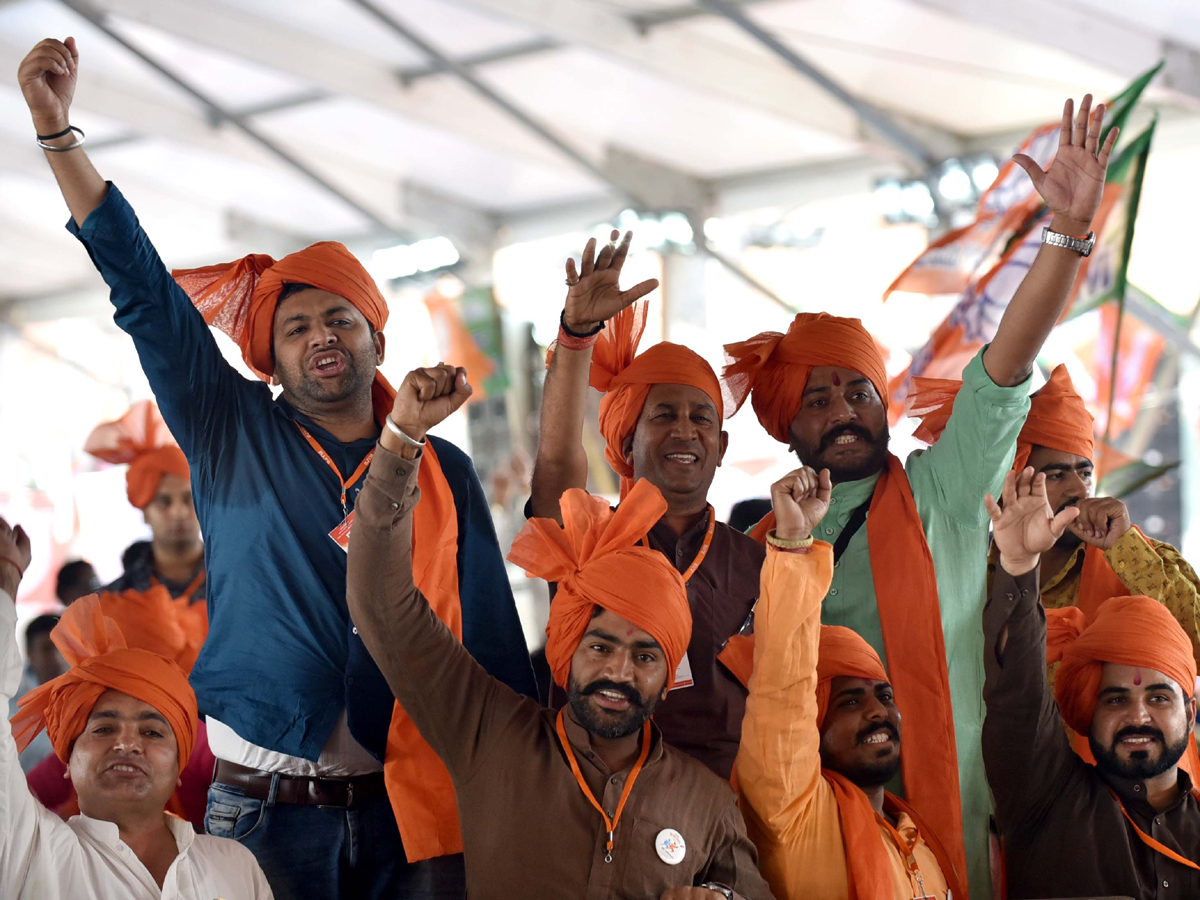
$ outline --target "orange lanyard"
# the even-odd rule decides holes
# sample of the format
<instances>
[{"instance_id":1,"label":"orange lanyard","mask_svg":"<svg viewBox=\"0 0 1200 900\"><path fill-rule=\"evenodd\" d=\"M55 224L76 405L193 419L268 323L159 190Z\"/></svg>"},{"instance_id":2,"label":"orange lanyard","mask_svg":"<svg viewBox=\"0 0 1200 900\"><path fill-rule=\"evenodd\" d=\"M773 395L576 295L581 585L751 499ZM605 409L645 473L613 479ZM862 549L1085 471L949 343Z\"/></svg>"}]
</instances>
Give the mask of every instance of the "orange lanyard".
<instances>
[{"instance_id":1,"label":"orange lanyard","mask_svg":"<svg viewBox=\"0 0 1200 900\"><path fill-rule=\"evenodd\" d=\"M608 833L605 862L612 863L615 831L627 800L648 756L651 742L651 727L648 720L643 727L642 744L640 754L630 773L616 809L615 816L611 820L588 786L582 774L573 750L566 735L564 723L565 708L560 708L556 721L556 731L575 778L585 796L591 804L601 815Z\"/></svg>"},{"instance_id":2,"label":"orange lanyard","mask_svg":"<svg viewBox=\"0 0 1200 900\"><path fill-rule=\"evenodd\" d=\"M174 598L185 603L189 603L194 592L203 584L206 578L206 571L202 568L185 590L181 594ZM150 580L152 586L159 586L161 583L157 577L152 575Z\"/></svg>"},{"instance_id":3,"label":"orange lanyard","mask_svg":"<svg viewBox=\"0 0 1200 900\"><path fill-rule=\"evenodd\" d=\"M340 504L344 515L348 515L347 492L364 474L372 461L375 450L373 447L348 480L344 479L339 469L321 446L303 426L298 423L294 423L314 450L336 475L341 485Z\"/></svg>"},{"instance_id":4,"label":"orange lanyard","mask_svg":"<svg viewBox=\"0 0 1200 900\"><path fill-rule=\"evenodd\" d=\"M688 568L682 575L685 585L698 569L709 551L714 534L716 521L714 508L710 504L707 509L709 515L707 530L700 549ZM649 546L648 537L643 537L640 543L644 546Z\"/></svg>"},{"instance_id":5,"label":"orange lanyard","mask_svg":"<svg viewBox=\"0 0 1200 900\"><path fill-rule=\"evenodd\" d=\"M916 839L910 844L882 814L876 813L877 818L880 823L888 832L904 860L909 873L916 880L918 893L914 896L913 900L937 900L934 895L926 893L919 865L915 857L914 851Z\"/></svg>"},{"instance_id":6,"label":"orange lanyard","mask_svg":"<svg viewBox=\"0 0 1200 900\"><path fill-rule=\"evenodd\" d=\"M1149 835L1145 834L1134 821L1126 809L1123 803L1114 791L1110 787L1109 791L1118 804L1122 812L1142 842L1155 851L1180 864L1200 872L1200 865L1182 856Z\"/></svg>"}]
</instances>

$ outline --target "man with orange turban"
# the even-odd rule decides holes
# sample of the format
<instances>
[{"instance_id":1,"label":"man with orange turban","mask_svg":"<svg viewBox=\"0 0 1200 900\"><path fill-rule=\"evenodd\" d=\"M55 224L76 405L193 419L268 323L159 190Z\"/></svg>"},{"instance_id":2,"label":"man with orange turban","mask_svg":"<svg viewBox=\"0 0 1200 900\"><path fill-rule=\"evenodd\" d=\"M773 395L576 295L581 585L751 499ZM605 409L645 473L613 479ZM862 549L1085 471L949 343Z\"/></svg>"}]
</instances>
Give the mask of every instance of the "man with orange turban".
<instances>
[{"instance_id":1,"label":"man with orange turban","mask_svg":"<svg viewBox=\"0 0 1200 900\"><path fill-rule=\"evenodd\" d=\"M210 635L190 677L218 762L206 826L209 832L239 839L254 852L280 898L462 896L461 838L448 773L394 698L349 620L345 601L346 547L355 501L380 431L398 427L390 418L394 392L377 368L384 362L387 302L369 273L341 243L321 242L277 260L258 253L221 265L170 273L118 189L102 180L79 145L49 136L47 158L72 215L70 226L111 288L116 324L129 333L163 416L190 463L195 504L206 547ZM430 436L420 476L423 500L416 512L416 578L422 590L488 671L522 693L536 691L525 643L483 490L467 455L450 443ZM41 41L22 62L17 76L39 134L70 134L68 115L79 69L76 42ZM245 379L226 360L207 324L233 338L249 368L282 388L277 398L265 382ZM424 431L404 436L423 444Z\"/></svg>"},{"instance_id":2,"label":"man with orange turban","mask_svg":"<svg viewBox=\"0 0 1200 900\"><path fill-rule=\"evenodd\" d=\"M72 668L23 697L13 722L0 724L0 895L14 900L87 897L206 900L219 896L270 900L272 892L254 856L235 842L196 834L190 824L164 811L193 749L197 724L196 700L184 673L175 662L148 650L128 648L120 627L106 615L95 596L79 600L64 613L51 638ZM16 617L13 599L30 558L29 536L0 518L0 702L6 702L18 684L21 665L14 638ZM18 752L44 728L78 796L80 814L64 822L31 797L18 762Z\"/></svg>"},{"instance_id":3,"label":"man with orange turban","mask_svg":"<svg viewBox=\"0 0 1200 900\"><path fill-rule=\"evenodd\" d=\"M192 498L190 470L182 450L176 444L155 405L149 400L135 403L121 419L96 426L84 444L85 452L113 464L127 463L126 481L129 503L142 511L152 536L150 541L136 541L122 555L123 574L103 589L118 595L128 591L145 593L160 585L175 599L178 613L173 620L184 628L197 654L208 634L207 581L204 563L204 545Z\"/></svg>"},{"instance_id":4,"label":"man with orange turban","mask_svg":"<svg viewBox=\"0 0 1200 900\"><path fill-rule=\"evenodd\" d=\"M662 553L684 577L695 626L672 693L660 707L656 720L669 743L700 760L725 779L730 776L738 746L746 693L744 685L717 655L748 621L756 595L764 549L756 542L718 521L707 495L728 443L722 422L729 412L717 374L700 355L678 344L662 342L636 354L645 323L645 304L636 302L658 284L650 279L622 293L617 282L632 239L628 233L618 246L616 233L595 258L595 239L587 242L578 271L572 258L567 264L568 291L543 395L529 515L560 519L559 499L568 488L587 488L589 464L582 437L589 385L604 393L598 414L606 461L619 474L622 497L638 478L654 483L667 501L666 514L644 535L647 546ZM554 705L564 702L560 692Z\"/></svg>"},{"instance_id":5,"label":"man with orange turban","mask_svg":"<svg viewBox=\"0 0 1200 900\"><path fill-rule=\"evenodd\" d=\"M777 898L789 900L910 900L914 897L962 897L957 875L939 839L910 806L883 787L901 770L901 721L888 675L873 647L847 627L820 625L821 605L833 575L832 546L813 540L812 530L826 514L831 497L830 473L804 468L789 474L772 486L775 526L768 534L760 600L756 608L753 673L737 766L737 780L748 831L759 851L762 870ZM906 744L916 756L926 751L922 734L914 734Z\"/></svg>"},{"instance_id":6,"label":"man with orange turban","mask_svg":"<svg viewBox=\"0 0 1200 900\"><path fill-rule=\"evenodd\" d=\"M977 619L985 600L988 523L977 498L998 490L1028 408L1029 380L1036 354L1064 310L1083 252L1049 243L1087 234L1099 205L1116 129L1100 144L1104 105L1092 109L1088 94L1074 117L1072 100L1065 103L1060 146L1047 172L1028 157L1016 157L1053 214L1046 241L1000 321L994 340L968 364L942 440L928 451L912 454L905 463L888 452L887 379L880 348L858 320L821 313L799 313L785 334L770 332L727 347L726 381L738 404L749 398L762 426L777 440L790 446L805 466L830 469L834 486L830 509L815 534L834 545L835 569L821 621L848 627L864 637L886 662L909 731L920 734L925 753L904 756L903 795L944 840L956 870L965 873L973 900L990 897L989 831L990 799L979 751L982 644ZM765 521L755 533L760 536L771 524Z\"/></svg>"},{"instance_id":7,"label":"man with orange turban","mask_svg":"<svg viewBox=\"0 0 1200 900\"><path fill-rule=\"evenodd\" d=\"M668 508L658 489L639 480L615 512L604 499L573 488L562 497L562 525L549 518L532 518L514 542L509 558L531 575L559 584L547 627L546 658L554 680L568 695L568 705L556 712L509 690L473 660L431 608L414 578L413 509L420 502L419 475L426 453L384 432L367 476L350 542L347 597L351 615L396 696L450 771L462 823L469 897L492 900L522 897L571 900L586 896L655 900L718 900L722 897L769 898L729 785L692 758L670 746L651 720L670 688L691 635L692 619L681 575L662 554L638 542ZM403 429L431 427L471 391L449 367L425 395L406 383L397 395L396 416Z\"/></svg>"},{"instance_id":8,"label":"man with orange turban","mask_svg":"<svg viewBox=\"0 0 1200 900\"><path fill-rule=\"evenodd\" d=\"M1080 512L1072 505L1056 513L1048 500L1046 475L1030 468L1006 476L1001 506L989 495L986 501L1000 558L984 617L986 717L983 734L984 760L996 800L996 817L1004 844L1010 897L1113 896L1159 898L1200 896L1200 794L1180 765L1196 722L1195 665L1190 638L1161 603L1146 596L1116 596L1103 600L1090 614L1077 607L1047 610L1039 603L1038 574L1040 555L1050 549ZM1087 763L1073 751L1063 723L1087 738L1096 763ZM1053 690L1047 680L1046 662L1059 662Z\"/></svg>"}]
</instances>

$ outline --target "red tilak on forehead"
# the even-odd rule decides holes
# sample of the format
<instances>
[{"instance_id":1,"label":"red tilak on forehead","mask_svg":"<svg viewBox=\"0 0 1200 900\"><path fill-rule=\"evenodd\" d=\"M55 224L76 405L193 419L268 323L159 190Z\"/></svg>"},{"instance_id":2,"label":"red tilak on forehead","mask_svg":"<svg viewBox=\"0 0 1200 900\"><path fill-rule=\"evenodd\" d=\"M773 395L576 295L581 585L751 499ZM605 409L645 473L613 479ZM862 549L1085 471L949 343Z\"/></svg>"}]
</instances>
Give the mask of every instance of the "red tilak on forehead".
<instances>
[{"instance_id":1,"label":"red tilak on forehead","mask_svg":"<svg viewBox=\"0 0 1200 900\"><path fill-rule=\"evenodd\" d=\"M1140 673L1136 673L1134 679L1134 686L1138 686L1142 683L1142 679Z\"/></svg>"},{"instance_id":2,"label":"red tilak on forehead","mask_svg":"<svg viewBox=\"0 0 1200 900\"><path fill-rule=\"evenodd\" d=\"M834 371L832 374L832 382L834 386L840 386L841 383L839 375Z\"/></svg>"}]
</instances>

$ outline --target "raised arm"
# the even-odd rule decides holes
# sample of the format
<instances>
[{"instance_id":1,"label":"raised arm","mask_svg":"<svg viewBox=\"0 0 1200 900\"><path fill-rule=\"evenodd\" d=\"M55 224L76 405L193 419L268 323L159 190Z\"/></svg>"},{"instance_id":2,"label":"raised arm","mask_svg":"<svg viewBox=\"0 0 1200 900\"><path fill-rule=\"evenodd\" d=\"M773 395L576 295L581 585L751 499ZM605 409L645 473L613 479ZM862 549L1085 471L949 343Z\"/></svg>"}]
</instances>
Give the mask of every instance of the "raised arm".
<instances>
[{"instance_id":1,"label":"raised arm","mask_svg":"<svg viewBox=\"0 0 1200 900\"><path fill-rule=\"evenodd\" d=\"M78 141L78 135L69 129L69 111L77 83L79 56L74 37L67 37L65 41L46 39L37 44L21 63L18 70L18 81L31 114L36 136L50 138L42 142L52 147L67 148ZM82 149L59 152L44 150L45 154L75 223L81 227L89 214L99 206L107 191L107 185Z\"/></svg>"},{"instance_id":2,"label":"raised arm","mask_svg":"<svg viewBox=\"0 0 1200 900\"><path fill-rule=\"evenodd\" d=\"M1078 115L1074 114L1074 100L1068 99L1064 105L1059 147L1050 168L1044 172L1031 158L1021 153L1013 158L1028 174L1053 215L1050 227L1055 232L1079 238L1088 234L1101 201L1109 158L1120 129L1112 128L1102 146L1098 143L1104 117L1104 103L1092 110L1092 96L1088 93L1080 104ZM987 373L998 386L1013 386L1025 380L1044 342L1062 314L1081 263L1081 256L1072 250L1044 244L1006 310L983 359Z\"/></svg>"},{"instance_id":3,"label":"raised arm","mask_svg":"<svg viewBox=\"0 0 1200 900\"><path fill-rule=\"evenodd\" d=\"M19 762L17 747L9 723L0 721L0 897L20 896L29 857L37 849L40 820L48 812L32 797ZM21 663L16 637L16 615L14 601L21 578L30 561L30 540L20 526L13 529L0 517L0 707L6 710L20 683Z\"/></svg>"},{"instance_id":4,"label":"raised arm","mask_svg":"<svg viewBox=\"0 0 1200 900\"><path fill-rule=\"evenodd\" d=\"M984 760L1002 832L1010 834L1036 825L1040 811L1057 797L1076 760L1046 676L1046 620L1038 592L1038 567L1040 554L1051 547L1077 513L1073 507L1054 515L1045 495L1045 475L1027 467L1019 476L1011 472L1006 476L1001 507L990 494L984 503L991 518L1000 560L984 615L985 686L986 713L982 738Z\"/></svg>"},{"instance_id":5,"label":"raised arm","mask_svg":"<svg viewBox=\"0 0 1200 900\"><path fill-rule=\"evenodd\" d=\"M570 488L587 488L588 462L582 438L592 356L591 346L574 348L560 341L544 383L539 423L538 448L532 477L531 508L533 516L561 520L559 498ZM610 241L593 260L597 240L591 238L586 245L577 271L573 257L566 262L566 280L569 287L561 320L569 332L585 335L596 331L615 315L658 286L657 279L647 280L625 291L620 290L618 281L632 239L629 231L617 246L618 231L613 230Z\"/></svg>"},{"instance_id":6,"label":"raised arm","mask_svg":"<svg viewBox=\"0 0 1200 900\"><path fill-rule=\"evenodd\" d=\"M347 601L350 614L364 643L402 706L455 779L468 777L486 738L488 722L502 714L500 706L513 713L521 702L518 696L487 674L436 615L414 582L412 555L412 513L420 497L417 482L420 450L387 427L383 430L376 454L356 503L348 554ZM464 370L443 366L412 371L399 387L390 420L414 441L424 440L426 431L460 406L471 393Z\"/></svg>"},{"instance_id":7,"label":"raised arm","mask_svg":"<svg viewBox=\"0 0 1200 900\"><path fill-rule=\"evenodd\" d=\"M785 845L802 828L821 779L816 692L821 603L832 579L832 550L827 543L813 543L810 548L783 549L769 542L761 577L761 593L755 612L754 662L736 767L742 809L751 834L765 858L768 845ZM831 488L827 470L818 475L808 468L795 471L771 487L776 521L775 540L792 543L804 541L828 508Z\"/></svg>"},{"instance_id":8,"label":"raised arm","mask_svg":"<svg viewBox=\"0 0 1200 900\"><path fill-rule=\"evenodd\" d=\"M205 473L202 441L220 448L227 446L231 431L222 427L237 413L237 387L247 384L224 359L203 318L168 271L119 190L104 181L78 146L58 152L44 152L71 214L71 230L83 244L110 289L116 324L132 336L143 368L167 424L195 470ZM79 68L79 54L73 37L63 42L51 39L40 41L21 63L17 74L37 134L48 137L66 129ZM74 132L43 142L63 149L72 146L79 136ZM265 400L270 396L261 388Z\"/></svg>"}]
</instances>

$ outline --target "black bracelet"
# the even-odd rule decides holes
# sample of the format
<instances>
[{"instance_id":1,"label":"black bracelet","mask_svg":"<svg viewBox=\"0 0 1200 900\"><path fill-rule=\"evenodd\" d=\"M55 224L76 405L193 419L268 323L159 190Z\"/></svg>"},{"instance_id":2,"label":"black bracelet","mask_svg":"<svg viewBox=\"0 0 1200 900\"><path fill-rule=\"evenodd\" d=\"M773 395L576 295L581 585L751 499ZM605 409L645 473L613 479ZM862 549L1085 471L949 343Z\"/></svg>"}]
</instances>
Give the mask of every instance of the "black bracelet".
<instances>
[{"instance_id":1,"label":"black bracelet","mask_svg":"<svg viewBox=\"0 0 1200 900\"><path fill-rule=\"evenodd\" d=\"M36 136L39 141L48 141L63 137L73 132L72 126L68 126L67 128L53 135L45 135L37 134Z\"/></svg>"},{"instance_id":2,"label":"black bracelet","mask_svg":"<svg viewBox=\"0 0 1200 900\"><path fill-rule=\"evenodd\" d=\"M589 332L583 333L576 332L569 328L565 322L565 308L560 314L560 326L567 335L577 338L586 338L596 335L606 327L606 323L603 321Z\"/></svg>"}]
</instances>

